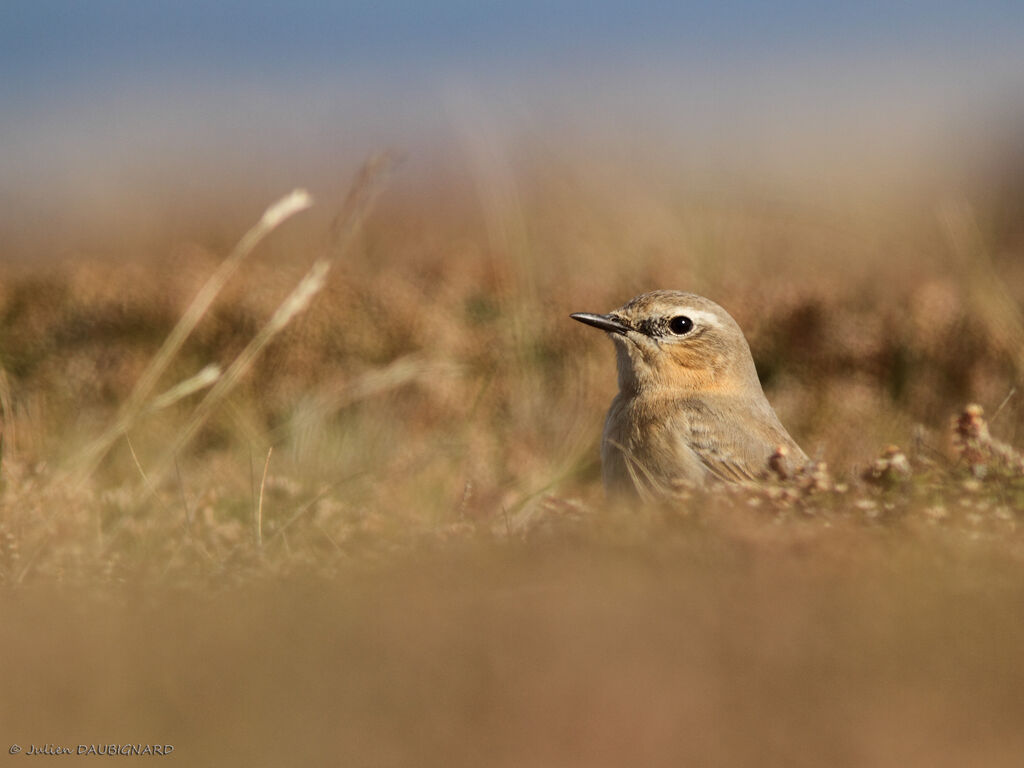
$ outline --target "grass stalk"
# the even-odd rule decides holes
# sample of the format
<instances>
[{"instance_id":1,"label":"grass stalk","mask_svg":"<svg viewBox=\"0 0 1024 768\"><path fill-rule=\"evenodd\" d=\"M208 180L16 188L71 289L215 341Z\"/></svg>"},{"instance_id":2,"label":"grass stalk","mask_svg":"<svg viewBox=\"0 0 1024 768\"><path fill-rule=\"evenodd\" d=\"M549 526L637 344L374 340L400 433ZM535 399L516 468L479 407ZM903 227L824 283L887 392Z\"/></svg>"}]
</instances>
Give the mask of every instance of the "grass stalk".
<instances>
[{"instance_id":1,"label":"grass stalk","mask_svg":"<svg viewBox=\"0 0 1024 768\"><path fill-rule=\"evenodd\" d=\"M242 263L268 235L288 218L312 206L314 200L306 190L296 189L267 208L257 223L246 233L228 256L200 289L138 381L110 427L82 451L76 463L75 480L79 482L90 476L120 436L129 430L146 409L147 400L161 377L196 326L207 312L217 296Z\"/></svg>"},{"instance_id":2,"label":"grass stalk","mask_svg":"<svg viewBox=\"0 0 1024 768\"><path fill-rule=\"evenodd\" d=\"M273 450L272 444L268 449L259 489L258 500L255 519L255 534L257 546L262 550L263 542L262 526L263 518L263 509L264 495L269 466Z\"/></svg>"},{"instance_id":3,"label":"grass stalk","mask_svg":"<svg viewBox=\"0 0 1024 768\"><path fill-rule=\"evenodd\" d=\"M178 456L206 423L218 406L248 372L264 349L295 317L306 309L324 286L328 272L341 255L347 252L359 231L380 191L384 174L391 166L389 155L380 155L370 159L358 173L340 214L333 224L331 241L325 255L318 258L301 280L198 404L189 419L151 472L154 484L158 484Z\"/></svg>"}]
</instances>

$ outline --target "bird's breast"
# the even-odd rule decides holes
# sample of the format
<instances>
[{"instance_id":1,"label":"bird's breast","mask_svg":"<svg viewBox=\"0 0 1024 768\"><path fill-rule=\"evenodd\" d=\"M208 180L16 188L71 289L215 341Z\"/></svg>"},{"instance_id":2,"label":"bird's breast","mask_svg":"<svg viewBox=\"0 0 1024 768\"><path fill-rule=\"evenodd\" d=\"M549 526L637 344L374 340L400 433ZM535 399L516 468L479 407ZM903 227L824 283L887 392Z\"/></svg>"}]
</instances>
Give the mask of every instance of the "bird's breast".
<instances>
[{"instance_id":1,"label":"bird's breast","mask_svg":"<svg viewBox=\"0 0 1024 768\"><path fill-rule=\"evenodd\" d=\"M641 496L663 495L680 482L703 484L707 471L699 458L689 448L685 437L689 427L686 415L672 399L629 396L620 393L613 401L607 417L602 443L602 468L605 487L611 492L639 492Z\"/></svg>"}]
</instances>

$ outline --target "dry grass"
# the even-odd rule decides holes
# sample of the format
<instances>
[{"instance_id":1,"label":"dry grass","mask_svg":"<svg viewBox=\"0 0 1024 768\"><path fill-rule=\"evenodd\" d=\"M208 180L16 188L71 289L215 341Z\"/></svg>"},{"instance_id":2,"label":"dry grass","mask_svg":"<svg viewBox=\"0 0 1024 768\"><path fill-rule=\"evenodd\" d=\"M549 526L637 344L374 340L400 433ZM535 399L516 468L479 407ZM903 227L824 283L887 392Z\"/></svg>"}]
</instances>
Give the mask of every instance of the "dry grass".
<instances>
[{"instance_id":1,"label":"dry grass","mask_svg":"<svg viewBox=\"0 0 1024 768\"><path fill-rule=\"evenodd\" d=\"M488 166L476 190L449 179L425 193L396 182L300 307L291 291L325 256L326 206L284 225L226 282L184 335L172 330L231 247L213 237L184 243L172 233L36 266L11 261L0 268L0 351L4 438L0 516L0 659L2 737L12 744L169 742L187 764L648 765L1014 765L1022 751L1024 485L1016 451L1024 442L1024 403L1018 393L1024 289L1019 228L985 229L992 212L910 195L809 205L798 195L772 200L748 190L641 188L577 169L527 166L517 174ZM770 398L799 442L831 468L831 476L772 483L764 489L694 493L660 509L611 508L598 488L597 441L614 382L610 344L568 321L569 311L604 311L655 286L685 288L714 297L746 328ZM988 425L967 414L956 433L949 422L972 400L986 406ZM177 347L154 376L145 373L168 338ZM229 388L205 389L241 358ZM193 231L216 231L217 212Z\"/></svg>"}]
</instances>

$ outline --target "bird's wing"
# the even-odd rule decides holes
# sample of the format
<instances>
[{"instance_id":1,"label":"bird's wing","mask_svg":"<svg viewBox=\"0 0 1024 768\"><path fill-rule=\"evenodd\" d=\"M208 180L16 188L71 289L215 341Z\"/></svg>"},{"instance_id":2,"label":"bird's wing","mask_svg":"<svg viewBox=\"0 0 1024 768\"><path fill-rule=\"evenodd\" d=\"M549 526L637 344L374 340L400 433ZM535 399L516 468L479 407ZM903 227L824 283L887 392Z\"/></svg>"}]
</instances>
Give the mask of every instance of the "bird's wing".
<instances>
[{"instance_id":1,"label":"bird's wing","mask_svg":"<svg viewBox=\"0 0 1024 768\"><path fill-rule=\"evenodd\" d=\"M727 419L722 419L720 413L705 406L692 404L687 408L679 411L670 431L678 442L677 451L693 456L711 476L726 482L741 482L757 480L768 467L768 460L775 447L752 433L738 431Z\"/></svg>"},{"instance_id":2,"label":"bird's wing","mask_svg":"<svg viewBox=\"0 0 1024 768\"><path fill-rule=\"evenodd\" d=\"M757 480L762 473L767 467L767 460L764 467L755 470L748 461L738 460L730 455L726 455L719 451L708 449L694 450L702 463L711 475L726 482L740 482Z\"/></svg>"}]
</instances>

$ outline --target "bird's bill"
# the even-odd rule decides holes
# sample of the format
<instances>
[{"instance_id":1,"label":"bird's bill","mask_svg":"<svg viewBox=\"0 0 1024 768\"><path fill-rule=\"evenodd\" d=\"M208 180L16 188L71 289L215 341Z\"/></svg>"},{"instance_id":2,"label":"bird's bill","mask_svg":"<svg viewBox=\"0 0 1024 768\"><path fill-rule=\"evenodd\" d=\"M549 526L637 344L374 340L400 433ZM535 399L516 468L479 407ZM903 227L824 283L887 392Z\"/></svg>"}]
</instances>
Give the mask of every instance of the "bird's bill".
<instances>
[{"instance_id":1,"label":"bird's bill","mask_svg":"<svg viewBox=\"0 0 1024 768\"><path fill-rule=\"evenodd\" d=\"M574 313L569 316L580 322L600 329L610 333L615 333L624 334L630 330L627 326L623 324L619 318L614 315L605 315L586 313Z\"/></svg>"}]
</instances>

